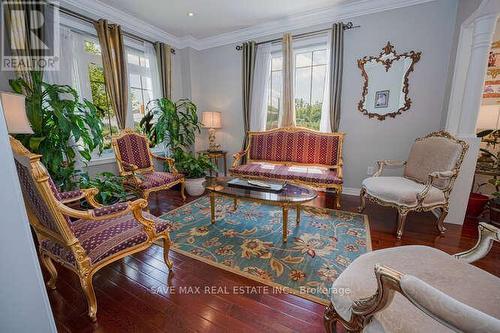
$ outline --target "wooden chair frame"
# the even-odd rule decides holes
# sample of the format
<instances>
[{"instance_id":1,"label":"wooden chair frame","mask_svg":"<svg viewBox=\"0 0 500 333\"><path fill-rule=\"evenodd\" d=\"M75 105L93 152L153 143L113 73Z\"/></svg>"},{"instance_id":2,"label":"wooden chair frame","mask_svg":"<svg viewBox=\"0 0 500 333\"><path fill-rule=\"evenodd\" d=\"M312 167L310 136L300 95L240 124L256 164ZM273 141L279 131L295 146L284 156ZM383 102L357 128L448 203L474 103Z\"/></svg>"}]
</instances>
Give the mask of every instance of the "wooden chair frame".
<instances>
[{"instance_id":1,"label":"wooden chair frame","mask_svg":"<svg viewBox=\"0 0 500 333\"><path fill-rule=\"evenodd\" d=\"M254 162L260 162L293 166L317 166L337 170L337 176L339 179L343 179L343 152L342 147L345 134L340 132L336 133L331 133L321 132L302 127L286 127L282 128L277 128L265 131L248 132L248 143L245 149L233 155L234 160L232 166L234 168L240 165L242 157L246 157L247 163ZM294 162L266 161L267 160L252 160L250 157L250 149L253 136L277 132L297 132L299 131L303 131L322 136L334 136L339 138L339 141L337 154L338 158L337 165L313 164ZM302 184L307 185L316 189L332 189L336 192L335 203L336 207L340 209L340 198L343 188L343 184L326 184L291 179L286 181L300 185ZM239 177L253 179L261 179L276 180L273 178L258 176L249 176L235 175L230 172L230 174Z\"/></svg>"},{"instance_id":2,"label":"wooden chair frame","mask_svg":"<svg viewBox=\"0 0 500 333\"><path fill-rule=\"evenodd\" d=\"M395 291L408 298L418 309L420 306L407 296L401 286L401 279L404 274L386 266L380 265L375 265L374 269L378 287L374 295L363 299L353 301L351 320L347 321L340 316L336 311L332 303L326 307L324 315L324 323L327 333L336 332L336 322L339 321L345 328L348 332L361 332L371 320L375 314L383 310L389 306L393 298ZM479 238L475 246L471 249L454 255L454 257L467 263L471 263L486 256L491 248L494 241L500 242L500 229L491 225L481 222L478 227L479 231ZM426 314L437 321L442 322L442 320L433 314L426 311ZM456 327L452 327L449 323L444 323L455 331L461 331L461 329Z\"/></svg>"},{"instance_id":3,"label":"wooden chair frame","mask_svg":"<svg viewBox=\"0 0 500 333\"><path fill-rule=\"evenodd\" d=\"M55 196L49 184L49 174L40 160L41 156L30 152L17 140L10 136L10 141L14 155L27 160L31 169L31 175L36 187L53 218L57 229L57 233L43 225L36 216L29 204L26 204L29 221L38 239L39 244L46 239L50 240L70 250L75 259L75 265L68 263L41 247L39 255L41 262L50 274L50 278L46 285L51 289L56 289L57 271L52 261L55 260L78 275L80 282L88 303L88 314L92 320L96 322L97 303L92 281L94 274L102 268L124 257L148 248L157 240L163 240L164 254L163 254L166 265L171 269L173 265L168 256L171 243L170 237L167 230L160 233L156 233L154 221L144 216L143 211L147 206L147 200L139 199L129 203L125 210L105 215L96 216L93 209L84 211L71 208L67 204L85 198L89 204L96 208L103 207L93 198L98 192L97 188L83 189L81 195L60 201ZM88 223L120 216L131 212L138 223L142 225L143 230L148 237L145 242L118 252L94 264L69 226L66 217L88 220Z\"/></svg>"},{"instance_id":4,"label":"wooden chair frame","mask_svg":"<svg viewBox=\"0 0 500 333\"><path fill-rule=\"evenodd\" d=\"M138 133L132 129L125 129L120 132L120 134L112 137L112 145L116 159L120 176L125 177L127 187L138 194L141 197L147 200L149 196L152 192L155 192L168 189L178 184L181 184L181 195L183 200L186 200L185 191L185 178L183 177L172 182L161 186L153 187L149 189L141 189L139 185L141 184L140 174L154 171L153 158L160 160L168 164L170 171L174 174L180 174L175 167L175 160L172 158L160 156L152 153L149 147L149 139L144 135ZM151 166L147 168L140 168L137 166L123 161L118 145L118 140L129 135L133 135L144 139L148 144L148 158Z\"/></svg>"}]
</instances>

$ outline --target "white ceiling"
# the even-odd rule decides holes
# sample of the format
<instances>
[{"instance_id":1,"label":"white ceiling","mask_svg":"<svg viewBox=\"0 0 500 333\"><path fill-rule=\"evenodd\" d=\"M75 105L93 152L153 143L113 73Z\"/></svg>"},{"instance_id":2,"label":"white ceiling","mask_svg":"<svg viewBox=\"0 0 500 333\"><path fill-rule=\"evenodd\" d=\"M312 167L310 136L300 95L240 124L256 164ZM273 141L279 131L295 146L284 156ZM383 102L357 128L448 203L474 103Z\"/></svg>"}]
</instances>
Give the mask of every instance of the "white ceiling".
<instances>
[{"instance_id":1,"label":"white ceiling","mask_svg":"<svg viewBox=\"0 0 500 333\"><path fill-rule=\"evenodd\" d=\"M286 19L287 17L336 5L340 3L360 1L357 0L232 0L120 0L99 0L104 3L142 20L178 37L192 36L198 39L204 38L253 26L267 22ZM188 18L187 12L193 12L194 16Z\"/></svg>"}]
</instances>

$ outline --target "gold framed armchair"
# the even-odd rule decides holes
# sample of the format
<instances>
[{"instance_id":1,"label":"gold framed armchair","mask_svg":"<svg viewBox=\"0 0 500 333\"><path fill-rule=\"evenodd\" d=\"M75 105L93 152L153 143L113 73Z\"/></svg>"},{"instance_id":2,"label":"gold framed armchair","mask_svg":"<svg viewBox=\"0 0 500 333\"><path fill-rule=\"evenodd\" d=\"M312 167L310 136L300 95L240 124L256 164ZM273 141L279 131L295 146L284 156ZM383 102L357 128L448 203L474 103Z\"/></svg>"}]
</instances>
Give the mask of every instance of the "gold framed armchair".
<instances>
[{"instance_id":1,"label":"gold framed armchair","mask_svg":"<svg viewBox=\"0 0 500 333\"><path fill-rule=\"evenodd\" d=\"M119 174L125 178L125 186L138 194L138 195L147 200L150 193L168 189L178 184L181 184L181 196L185 201L185 182L184 175L180 174L175 167L175 162L172 158L164 157L153 154L149 148L149 141L146 136L138 133L131 129L125 129L119 135L112 138L112 144L118 166ZM155 171L153 163L153 158L160 160L168 164L170 172Z\"/></svg>"},{"instance_id":2,"label":"gold framed armchair","mask_svg":"<svg viewBox=\"0 0 500 333\"><path fill-rule=\"evenodd\" d=\"M360 195L361 204L359 208L360 213L364 210L366 198L380 205L393 207L398 210L398 222L396 235L399 240L402 236L407 214L411 211L428 211L436 209L440 209L440 215L437 221L437 227L440 233L444 233L446 229L443 224L448 213L449 197L455 181L468 148L468 143L455 138L450 134L444 131L439 131L417 139L412 147L407 161L382 160L377 162L379 167L373 176L363 180ZM386 167L397 167L404 168L404 175L400 177L394 177L380 176Z\"/></svg>"},{"instance_id":3,"label":"gold framed armchair","mask_svg":"<svg viewBox=\"0 0 500 333\"><path fill-rule=\"evenodd\" d=\"M50 274L50 278L46 285L51 289L56 289L57 271L53 259L77 274L88 303L88 314L92 320L96 321L97 303L92 281L94 274L102 268L124 257L148 248L157 240L163 240L165 264L171 269L172 263L168 257L171 241L169 235L169 224L144 211L147 206L147 201L143 199L106 206L102 206L95 201L94 197L99 191L94 188L60 193L40 160L41 156L31 153L16 139L10 138L21 187L30 223L36 234L38 242L40 261ZM86 201L95 208L87 210L79 210L71 208L67 204L86 198Z\"/></svg>"},{"instance_id":4,"label":"gold framed armchair","mask_svg":"<svg viewBox=\"0 0 500 333\"><path fill-rule=\"evenodd\" d=\"M472 249L453 256L431 247L423 246L403 246L379 250L365 254L357 258L333 283L331 301L325 310L324 323L327 332L334 332L338 321L350 332L500 332L500 279L470 264L486 255L494 242L500 242L500 229L485 223L479 223L479 240Z\"/></svg>"}]
</instances>

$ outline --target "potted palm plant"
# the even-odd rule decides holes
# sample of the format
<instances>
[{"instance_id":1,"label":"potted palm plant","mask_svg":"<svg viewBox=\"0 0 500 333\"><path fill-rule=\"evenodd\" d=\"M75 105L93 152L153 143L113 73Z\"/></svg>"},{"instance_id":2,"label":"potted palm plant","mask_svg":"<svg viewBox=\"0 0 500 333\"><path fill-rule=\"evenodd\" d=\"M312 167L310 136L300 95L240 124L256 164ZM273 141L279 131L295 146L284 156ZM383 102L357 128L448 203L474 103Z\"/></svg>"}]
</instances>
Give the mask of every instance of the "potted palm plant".
<instances>
[{"instance_id":1,"label":"potted palm plant","mask_svg":"<svg viewBox=\"0 0 500 333\"><path fill-rule=\"evenodd\" d=\"M181 99L175 102L165 98L161 98L149 102L146 108L147 112L139 124L142 130L148 137L153 144L158 144L163 143L167 151L164 153L173 157L175 161L175 165L178 171L184 174L186 178L186 189L189 195L196 196L203 194L204 190L203 183L205 179L205 173L210 170L215 170L215 166L209 159L204 156L200 156L196 157L191 151L192 146L194 145L196 133L200 133L200 123L198 118L196 105L191 101L187 99Z\"/></svg>"}]
</instances>

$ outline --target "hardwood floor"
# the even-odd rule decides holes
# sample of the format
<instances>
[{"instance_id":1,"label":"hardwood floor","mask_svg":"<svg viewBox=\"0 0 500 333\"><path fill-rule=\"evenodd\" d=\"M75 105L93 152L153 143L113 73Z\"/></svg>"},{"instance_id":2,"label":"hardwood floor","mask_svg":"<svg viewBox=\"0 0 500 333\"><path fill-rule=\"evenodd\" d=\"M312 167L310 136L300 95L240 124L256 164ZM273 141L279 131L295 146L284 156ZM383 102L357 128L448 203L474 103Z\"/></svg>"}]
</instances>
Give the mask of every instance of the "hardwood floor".
<instances>
[{"instance_id":1,"label":"hardwood floor","mask_svg":"<svg viewBox=\"0 0 500 333\"><path fill-rule=\"evenodd\" d=\"M324 332L322 318L324 307L320 305L292 295L251 293L243 295L225 294L209 294L177 295L169 292L168 286L200 288L203 292L206 287L227 288L231 291L234 286L248 286L259 287L259 283L178 254L171 252L174 268L173 272L169 272L163 261L161 246L153 246L149 250L126 258L103 269L96 274L94 280L98 306L97 323L92 323L87 316L87 306L76 275L58 265L59 276L56 290L47 290L59 332L190 332L194 331L209 332ZM435 217L430 213L409 214L402 241L397 241L394 235L396 220L396 212L389 208L368 204L365 212L369 217L373 250L403 245L416 244L432 246L449 253L456 253L474 246L477 236L477 225L470 219L463 226L445 225L448 229L444 236L439 236L435 224ZM150 206L152 214L159 215L182 204L178 193L171 191L150 195ZM475 264L500 277L500 247L496 243L488 256ZM342 210L355 211L358 204L358 198L353 196L342 196ZM334 196L321 194L311 205L322 207L333 207Z\"/></svg>"}]
</instances>

